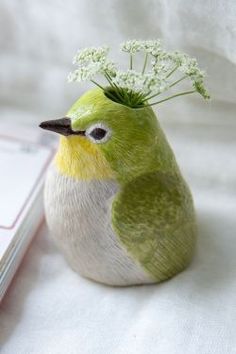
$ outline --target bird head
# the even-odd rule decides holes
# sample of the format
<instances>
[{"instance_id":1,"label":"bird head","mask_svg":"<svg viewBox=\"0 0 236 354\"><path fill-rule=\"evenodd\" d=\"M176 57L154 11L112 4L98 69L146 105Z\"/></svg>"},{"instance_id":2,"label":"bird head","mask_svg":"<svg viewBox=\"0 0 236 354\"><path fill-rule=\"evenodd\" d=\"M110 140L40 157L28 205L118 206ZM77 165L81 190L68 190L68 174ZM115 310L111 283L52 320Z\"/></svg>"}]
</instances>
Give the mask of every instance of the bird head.
<instances>
[{"instance_id":1,"label":"bird head","mask_svg":"<svg viewBox=\"0 0 236 354\"><path fill-rule=\"evenodd\" d=\"M122 183L131 180L137 176L152 171L159 169L168 169L168 164L172 158L172 153L161 129L154 113L150 107L146 107L141 109L134 109L115 102L105 96L103 90L99 89L92 89L78 99L67 113L65 118L42 122L39 127L61 134L60 143L55 159L56 165L60 172L71 177L88 180L93 179L107 178L116 179Z\"/></svg>"}]
</instances>

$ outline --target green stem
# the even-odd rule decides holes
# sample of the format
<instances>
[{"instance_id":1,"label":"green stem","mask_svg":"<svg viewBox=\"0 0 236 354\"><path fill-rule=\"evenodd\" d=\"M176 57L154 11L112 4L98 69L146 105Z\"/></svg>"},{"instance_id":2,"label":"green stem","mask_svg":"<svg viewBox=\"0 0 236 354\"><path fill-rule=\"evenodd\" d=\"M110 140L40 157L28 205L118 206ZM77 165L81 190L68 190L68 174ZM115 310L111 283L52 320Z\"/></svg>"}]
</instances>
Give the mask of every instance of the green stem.
<instances>
[{"instance_id":1,"label":"green stem","mask_svg":"<svg viewBox=\"0 0 236 354\"><path fill-rule=\"evenodd\" d=\"M173 87L174 86L180 82L187 78L187 76L183 76L183 77L172 83L169 87Z\"/></svg>"},{"instance_id":2,"label":"green stem","mask_svg":"<svg viewBox=\"0 0 236 354\"><path fill-rule=\"evenodd\" d=\"M89 80L104 91L102 92L106 92L105 88L103 87L99 84L93 80ZM117 102L116 97L109 92L109 94L108 95L113 98L113 100Z\"/></svg>"},{"instance_id":3,"label":"green stem","mask_svg":"<svg viewBox=\"0 0 236 354\"><path fill-rule=\"evenodd\" d=\"M114 87L112 88L116 89L116 85L114 85L108 73L104 73L104 75L111 87Z\"/></svg>"},{"instance_id":4,"label":"green stem","mask_svg":"<svg viewBox=\"0 0 236 354\"><path fill-rule=\"evenodd\" d=\"M121 94L120 93L118 86L114 83L112 81L110 75L106 72L105 71L105 76L108 82L110 83L111 87L113 87L114 88L116 93L121 101L122 103L123 99L123 98Z\"/></svg>"},{"instance_id":5,"label":"green stem","mask_svg":"<svg viewBox=\"0 0 236 354\"><path fill-rule=\"evenodd\" d=\"M116 89L119 90L119 88L113 81L112 83L112 79L110 75L106 72L105 71L105 75L107 79L111 86L112 86Z\"/></svg>"},{"instance_id":6,"label":"green stem","mask_svg":"<svg viewBox=\"0 0 236 354\"><path fill-rule=\"evenodd\" d=\"M130 103L129 96L126 90L125 89L121 89L122 91L122 93L125 98L127 103Z\"/></svg>"},{"instance_id":7,"label":"green stem","mask_svg":"<svg viewBox=\"0 0 236 354\"><path fill-rule=\"evenodd\" d=\"M159 101L152 103L148 105L145 105L145 107L147 107L162 103L163 102L179 96L191 94L196 92L196 90L191 90L193 91L187 91L175 94Z\"/></svg>"},{"instance_id":8,"label":"green stem","mask_svg":"<svg viewBox=\"0 0 236 354\"><path fill-rule=\"evenodd\" d=\"M95 85L99 87L104 91L106 89L99 84L93 80L90 80L91 82L95 84Z\"/></svg>"},{"instance_id":9,"label":"green stem","mask_svg":"<svg viewBox=\"0 0 236 354\"><path fill-rule=\"evenodd\" d=\"M115 97L112 93L108 92L107 94L106 92L106 96L115 102L120 103L120 101L116 98L118 97Z\"/></svg>"},{"instance_id":10,"label":"green stem","mask_svg":"<svg viewBox=\"0 0 236 354\"><path fill-rule=\"evenodd\" d=\"M170 73L165 77L168 78L178 69L179 65L177 65L173 68L172 72L171 70Z\"/></svg>"},{"instance_id":11,"label":"green stem","mask_svg":"<svg viewBox=\"0 0 236 354\"><path fill-rule=\"evenodd\" d=\"M142 96L145 97L143 98L148 97L149 93L150 95L152 91L150 89L150 91Z\"/></svg>"},{"instance_id":12,"label":"green stem","mask_svg":"<svg viewBox=\"0 0 236 354\"><path fill-rule=\"evenodd\" d=\"M108 75L105 73L104 74L104 75L106 79L111 86L113 86L110 80L109 79Z\"/></svg>"},{"instance_id":13,"label":"green stem","mask_svg":"<svg viewBox=\"0 0 236 354\"><path fill-rule=\"evenodd\" d=\"M181 78L172 83L169 87L170 88L174 86L180 82L187 78L187 76L185 76ZM144 101L150 100L150 99L155 97L161 94L162 93L164 92L158 92L158 93L153 95L146 98L145 99Z\"/></svg>"},{"instance_id":14,"label":"green stem","mask_svg":"<svg viewBox=\"0 0 236 354\"><path fill-rule=\"evenodd\" d=\"M134 104L138 106L138 105L143 104L144 100L144 97L142 93L138 93L136 96L136 98Z\"/></svg>"},{"instance_id":15,"label":"green stem","mask_svg":"<svg viewBox=\"0 0 236 354\"><path fill-rule=\"evenodd\" d=\"M133 56L131 52L130 54L130 70L134 69L133 68Z\"/></svg>"},{"instance_id":16,"label":"green stem","mask_svg":"<svg viewBox=\"0 0 236 354\"><path fill-rule=\"evenodd\" d=\"M109 92L105 91L106 92L108 96L112 97L115 102L122 103L123 101L123 99L119 94L117 98L112 92L108 91ZM114 92L117 93L117 91Z\"/></svg>"},{"instance_id":17,"label":"green stem","mask_svg":"<svg viewBox=\"0 0 236 354\"><path fill-rule=\"evenodd\" d=\"M163 92L159 92L155 94L146 98L145 98L144 102L145 101L149 100L161 94Z\"/></svg>"},{"instance_id":18,"label":"green stem","mask_svg":"<svg viewBox=\"0 0 236 354\"><path fill-rule=\"evenodd\" d=\"M145 57L144 66L143 64L142 74L144 74L145 70L147 65L148 53L146 53Z\"/></svg>"}]
</instances>

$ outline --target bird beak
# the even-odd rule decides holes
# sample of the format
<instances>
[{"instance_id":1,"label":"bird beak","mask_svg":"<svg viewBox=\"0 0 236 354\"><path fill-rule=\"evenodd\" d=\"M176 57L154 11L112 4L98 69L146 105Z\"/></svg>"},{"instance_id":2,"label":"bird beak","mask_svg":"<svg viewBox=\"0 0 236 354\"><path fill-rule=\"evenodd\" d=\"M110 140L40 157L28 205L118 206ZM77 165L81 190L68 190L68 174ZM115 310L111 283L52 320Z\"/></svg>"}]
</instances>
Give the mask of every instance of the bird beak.
<instances>
[{"instance_id":1,"label":"bird beak","mask_svg":"<svg viewBox=\"0 0 236 354\"><path fill-rule=\"evenodd\" d=\"M40 123L39 127L43 129L55 132L65 136L74 135L85 135L85 131L73 131L71 127L71 119L66 117L64 118L53 120L45 121L41 123Z\"/></svg>"}]
</instances>

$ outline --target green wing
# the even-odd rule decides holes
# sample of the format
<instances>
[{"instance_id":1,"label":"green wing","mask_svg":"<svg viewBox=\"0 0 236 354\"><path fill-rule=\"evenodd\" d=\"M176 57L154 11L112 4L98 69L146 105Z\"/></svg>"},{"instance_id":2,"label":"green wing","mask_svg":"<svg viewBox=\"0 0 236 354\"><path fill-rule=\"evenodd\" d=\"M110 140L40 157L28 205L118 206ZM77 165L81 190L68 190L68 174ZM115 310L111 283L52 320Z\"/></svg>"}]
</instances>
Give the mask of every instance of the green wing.
<instances>
[{"instance_id":1,"label":"green wing","mask_svg":"<svg viewBox=\"0 0 236 354\"><path fill-rule=\"evenodd\" d=\"M155 279L159 281L169 278L183 269L184 269L191 259L196 237L196 226L192 198L187 186L180 175L172 175L159 172L154 172L137 178L123 187L117 195L113 202L112 209L112 223L115 231L124 247L131 256Z\"/></svg>"}]
</instances>

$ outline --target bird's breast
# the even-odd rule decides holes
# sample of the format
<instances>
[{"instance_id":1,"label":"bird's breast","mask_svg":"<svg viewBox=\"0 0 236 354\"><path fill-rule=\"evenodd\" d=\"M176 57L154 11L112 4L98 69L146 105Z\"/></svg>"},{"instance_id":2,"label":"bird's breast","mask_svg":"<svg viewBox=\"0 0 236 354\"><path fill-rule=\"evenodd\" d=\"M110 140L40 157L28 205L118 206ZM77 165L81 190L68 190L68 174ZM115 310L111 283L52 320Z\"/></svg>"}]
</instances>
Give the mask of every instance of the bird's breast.
<instances>
[{"instance_id":1,"label":"bird's breast","mask_svg":"<svg viewBox=\"0 0 236 354\"><path fill-rule=\"evenodd\" d=\"M61 174L61 173L53 163L47 175L45 187L45 204L49 227L53 228L54 233L58 234L67 233L73 234L79 231L81 235L80 238L87 238L89 233L93 237L98 238L102 230L104 233L104 224L110 224L110 211L112 200L119 188L117 183L113 180L109 179L91 180L85 180L75 179Z\"/></svg>"},{"instance_id":2,"label":"bird's breast","mask_svg":"<svg viewBox=\"0 0 236 354\"><path fill-rule=\"evenodd\" d=\"M120 189L116 181L110 179L92 180L88 181L78 180L63 175L57 170L55 165L52 165L48 173L45 185L45 206L47 222L52 236L74 270L85 276L98 281L114 285L127 285L131 282L136 283L150 282L150 278L146 274L129 256L120 243L119 239L113 230L111 222L111 210L113 198Z\"/></svg>"}]
</instances>

